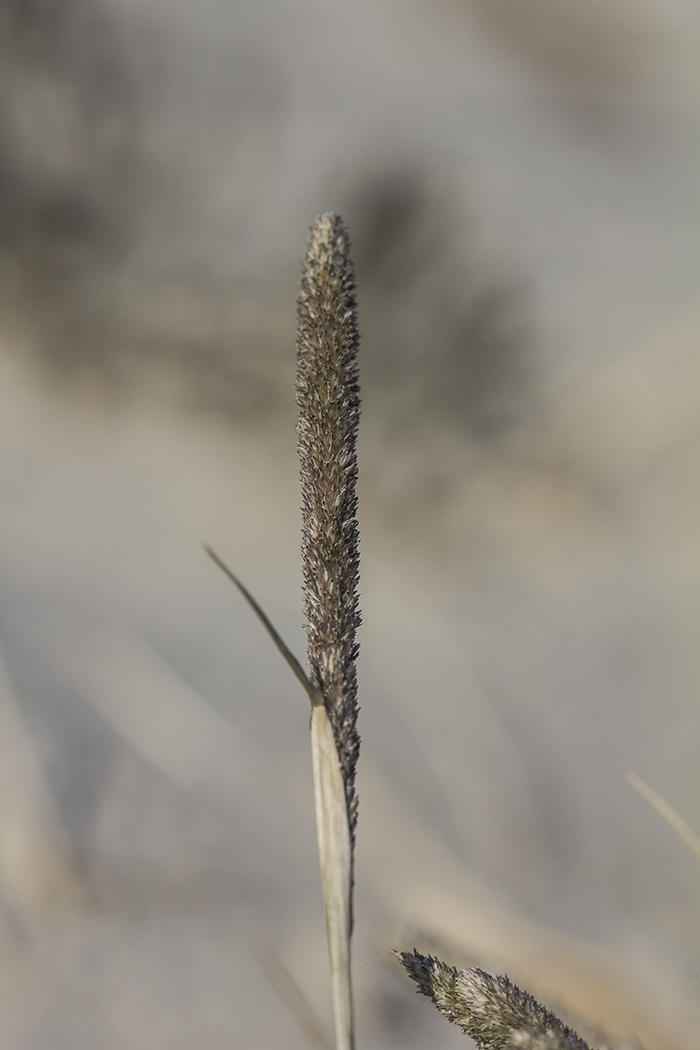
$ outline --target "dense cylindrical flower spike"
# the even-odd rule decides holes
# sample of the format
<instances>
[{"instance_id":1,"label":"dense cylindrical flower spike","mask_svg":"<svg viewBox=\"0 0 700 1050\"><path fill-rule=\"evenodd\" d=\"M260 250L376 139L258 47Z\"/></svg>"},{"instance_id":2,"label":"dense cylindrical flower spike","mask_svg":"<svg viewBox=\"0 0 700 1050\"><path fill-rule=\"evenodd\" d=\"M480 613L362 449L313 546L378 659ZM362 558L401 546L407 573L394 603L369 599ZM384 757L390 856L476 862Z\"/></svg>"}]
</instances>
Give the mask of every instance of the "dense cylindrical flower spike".
<instances>
[{"instance_id":1,"label":"dense cylindrical flower spike","mask_svg":"<svg viewBox=\"0 0 700 1050\"><path fill-rule=\"evenodd\" d=\"M353 839L358 808L354 784L359 745L357 729L356 631L360 623L358 600L359 567L356 482L358 473L356 447L360 407L357 364L358 338L354 276L347 229L338 215L326 214L317 219L310 231L304 263L298 305L298 326L296 391L299 410L298 443L302 489L302 552L308 659L311 679L323 694L333 730L343 774L351 835Z\"/></svg>"}]
</instances>

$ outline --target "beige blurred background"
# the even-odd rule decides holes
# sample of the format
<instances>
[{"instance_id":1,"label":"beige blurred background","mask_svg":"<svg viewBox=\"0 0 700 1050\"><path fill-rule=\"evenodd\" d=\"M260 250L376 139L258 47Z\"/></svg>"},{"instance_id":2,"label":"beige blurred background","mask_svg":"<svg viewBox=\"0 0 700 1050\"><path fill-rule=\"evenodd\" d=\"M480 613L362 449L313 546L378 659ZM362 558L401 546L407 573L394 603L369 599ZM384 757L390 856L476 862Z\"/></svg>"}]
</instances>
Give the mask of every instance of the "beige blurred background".
<instances>
[{"instance_id":1,"label":"beige blurred background","mask_svg":"<svg viewBox=\"0 0 700 1050\"><path fill-rule=\"evenodd\" d=\"M349 222L358 272L364 409L361 440L362 626L356 968L359 1045L363 1049L467 1046L400 974L389 949L418 947L506 973L582 1023L594 1046L679 1050L700 1046L700 861L624 781L633 768L700 832L699 480L700 328L697 210L700 24L691 0L257 0L5 0L0 11L0 580L0 1043L9 1050L212 1050L310 1046L272 973L271 951L288 970L329 1032L331 1015L310 779L307 700L240 598L201 551L205 540L243 577L298 655L303 654L293 380L296 287L308 224L323 210L339 210Z\"/></svg>"}]
</instances>

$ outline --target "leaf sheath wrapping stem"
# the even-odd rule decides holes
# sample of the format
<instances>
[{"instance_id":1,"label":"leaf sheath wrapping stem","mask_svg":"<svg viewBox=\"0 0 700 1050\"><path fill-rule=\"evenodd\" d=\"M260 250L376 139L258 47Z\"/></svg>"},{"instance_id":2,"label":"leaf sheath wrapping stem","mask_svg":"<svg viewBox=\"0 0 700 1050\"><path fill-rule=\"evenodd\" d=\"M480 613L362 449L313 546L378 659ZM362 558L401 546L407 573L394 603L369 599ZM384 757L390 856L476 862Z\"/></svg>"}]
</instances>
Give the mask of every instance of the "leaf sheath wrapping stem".
<instances>
[{"instance_id":1,"label":"leaf sheath wrapping stem","mask_svg":"<svg viewBox=\"0 0 700 1050\"><path fill-rule=\"evenodd\" d=\"M353 1008L350 975L350 924L352 883L351 870L351 842L343 779L332 727L325 706L319 705L312 708L311 729L313 774L318 846L325 905L337 1050L354 1050Z\"/></svg>"}]
</instances>

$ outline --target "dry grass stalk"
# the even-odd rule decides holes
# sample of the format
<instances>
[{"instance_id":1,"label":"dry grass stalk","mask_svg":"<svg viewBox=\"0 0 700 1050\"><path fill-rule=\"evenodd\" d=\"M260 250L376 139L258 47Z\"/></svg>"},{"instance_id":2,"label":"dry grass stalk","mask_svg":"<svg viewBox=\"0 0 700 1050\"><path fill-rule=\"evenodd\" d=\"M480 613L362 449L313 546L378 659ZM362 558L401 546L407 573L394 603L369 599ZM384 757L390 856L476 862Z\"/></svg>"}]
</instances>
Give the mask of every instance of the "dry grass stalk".
<instances>
[{"instance_id":1,"label":"dry grass stalk","mask_svg":"<svg viewBox=\"0 0 700 1050\"><path fill-rule=\"evenodd\" d=\"M360 623L357 592L359 568L356 483L357 479L356 443L360 408L357 363L358 339L354 280L348 233L341 219L333 214L320 216L310 230L298 304L297 379L298 427L303 521L302 552L308 659L311 683L323 694L324 704L312 707L312 752L318 843L325 904L337 1050L354 1050L354 1029L350 959L352 923L353 851L358 802L354 784L359 745L357 729L356 631Z\"/></svg>"},{"instance_id":2,"label":"dry grass stalk","mask_svg":"<svg viewBox=\"0 0 700 1050\"><path fill-rule=\"evenodd\" d=\"M303 523L302 546L304 590L310 675L306 674L251 594L210 548L206 551L242 592L308 694L312 704L311 735L317 831L326 916L337 1050L355 1050L350 956L352 914L354 834L357 817L355 770L359 749L357 729L356 631L360 623L357 592L359 569L356 481L357 475L356 445L360 408L357 363L358 340L354 278L347 230L339 217L332 214L320 216L310 230L298 304L297 382L298 424ZM460 970L415 952L397 954L419 991L431 998L440 1011L472 1037L481 1050L590 1050L584 1040L504 976L493 976L478 969ZM300 1000L297 988L293 991L295 1010Z\"/></svg>"},{"instance_id":3,"label":"dry grass stalk","mask_svg":"<svg viewBox=\"0 0 700 1050\"><path fill-rule=\"evenodd\" d=\"M429 997L441 1012L475 1041L480 1050L590 1050L587 1044L573 1031L531 996L514 985L505 976L489 974L479 969L458 970L430 956L425 956L415 952L396 953L408 974L417 983L419 992Z\"/></svg>"},{"instance_id":4,"label":"dry grass stalk","mask_svg":"<svg viewBox=\"0 0 700 1050\"><path fill-rule=\"evenodd\" d=\"M357 364L358 339L354 279L348 232L339 216L320 216L310 230L298 304L297 380L298 424L303 523L302 546L304 590L310 675L305 672L251 594L209 546L206 552L242 592L306 691L312 703L311 732L314 793L319 853L325 905L337 1050L354 1050L354 1025L350 963L352 915L354 831L357 817L357 799L354 785L359 743L357 728L356 631L360 623L357 592L359 569L356 481L357 471L356 446L360 407Z\"/></svg>"},{"instance_id":5,"label":"dry grass stalk","mask_svg":"<svg viewBox=\"0 0 700 1050\"><path fill-rule=\"evenodd\" d=\"M318 846L324 897L337 1050L354 1050L354 1023L351 972L352 880L352 846L347 813L343 777L331 723L325 705L313 707L311 727L313 775Z\"/></svg>"}]
</instances>

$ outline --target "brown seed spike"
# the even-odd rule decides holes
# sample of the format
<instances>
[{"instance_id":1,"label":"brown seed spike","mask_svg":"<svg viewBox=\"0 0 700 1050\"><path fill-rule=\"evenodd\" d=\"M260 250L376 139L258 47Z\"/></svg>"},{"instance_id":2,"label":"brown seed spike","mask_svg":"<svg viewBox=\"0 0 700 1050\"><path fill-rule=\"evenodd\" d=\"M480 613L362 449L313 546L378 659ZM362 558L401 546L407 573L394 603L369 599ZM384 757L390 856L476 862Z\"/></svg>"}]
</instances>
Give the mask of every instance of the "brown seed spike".
<instances>
[{"instance_id":1,"label":"brown seed spike","mask_svg":"<svg viewBox=\"0 0 700 1050\"><path fill-rule=\"evenodd\" d=\"M472 1038L480 1050L589 1050L588 1045L572 1030L531 996L513 984L503 975L491 975L479 969L458 970L430 956L425 957L415 951L396 953L408 974L418 984L418 991L431 999L440 1012Z\"/></svg>"},{"instance_id":2,"label":"brown seed spike","mask_svg":"<svg viewBox=\"0 0 700 1050\"><path fill-rule=\"evenodd\" d=\"M298 443L302 489L302 552L308 659L311 680L325 698L343 774L352 840L358 811L354 783L359 744L357 729L356 631L360 623L358 600L359 565L356 485L358 472L356 446L360 407L357 360L359 342L356 318L355 283L347 229L339 216L327 213L316 220L310 231L298 299L298 325L296 393L299 410Z\"/></svg>"}]
</instances>

